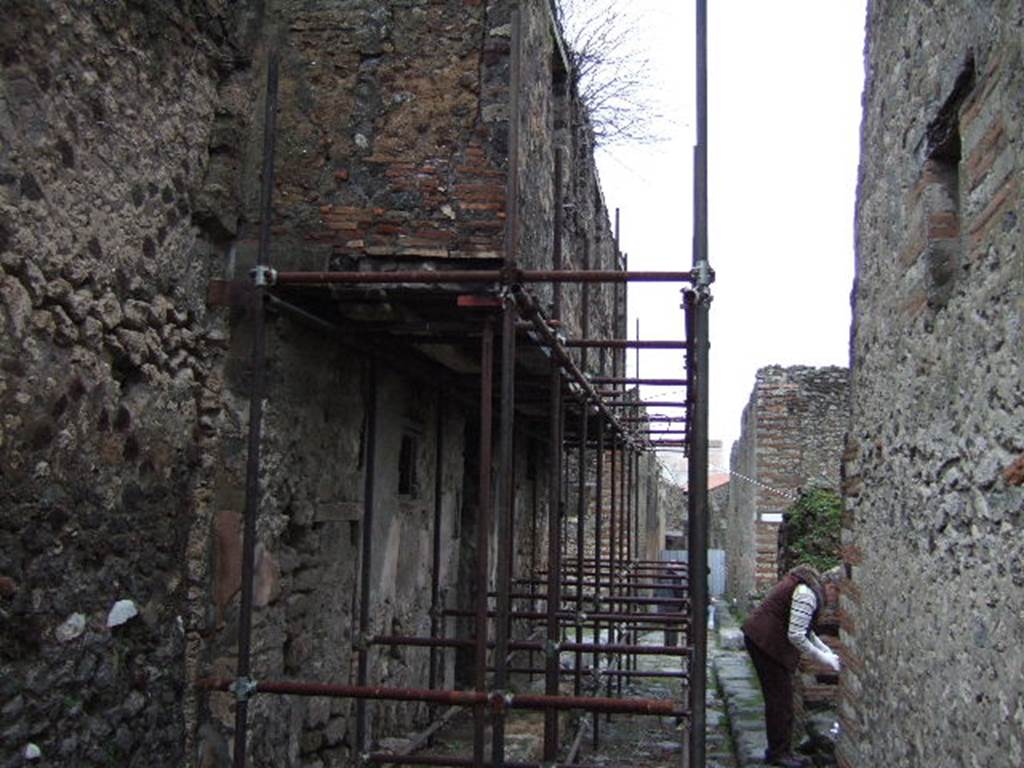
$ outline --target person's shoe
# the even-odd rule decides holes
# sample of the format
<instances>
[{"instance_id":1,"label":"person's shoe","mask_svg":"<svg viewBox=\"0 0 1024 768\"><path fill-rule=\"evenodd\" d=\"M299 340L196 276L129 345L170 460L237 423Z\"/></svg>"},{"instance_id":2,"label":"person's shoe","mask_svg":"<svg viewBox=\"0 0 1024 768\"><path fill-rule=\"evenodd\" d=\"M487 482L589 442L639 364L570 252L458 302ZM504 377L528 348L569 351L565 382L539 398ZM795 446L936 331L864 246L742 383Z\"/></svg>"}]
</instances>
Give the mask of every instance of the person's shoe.
<instances>
[{"instance_id":1,"label":"person's shoe","mask_svg":"<svg viewBox=\"0 0 1024 768\"><path fill-rule=\"evenodd\" d=\"M796 757L791 755L781 755L767 761L769 765L776 766L781 766L784 768L805 768L809 763L805 759Z\"/></svg>"}]
</instances>

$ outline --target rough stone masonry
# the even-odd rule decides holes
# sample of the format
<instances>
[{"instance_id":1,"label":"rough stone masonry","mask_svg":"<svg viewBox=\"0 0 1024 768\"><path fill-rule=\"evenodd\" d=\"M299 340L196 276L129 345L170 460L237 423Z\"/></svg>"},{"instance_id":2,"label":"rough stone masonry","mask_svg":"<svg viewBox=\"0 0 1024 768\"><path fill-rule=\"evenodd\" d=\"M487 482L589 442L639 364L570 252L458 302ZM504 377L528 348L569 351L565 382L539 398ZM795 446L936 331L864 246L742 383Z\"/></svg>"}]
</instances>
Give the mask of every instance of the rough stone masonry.
<instances>
[{"instance_id":1,"label":"rough stone masonry","mask_svg":"<svg viewBox=\"0 0 1024 768\"><path fill-rule=\"evenodd\" d=\"M843 441L848 425L849 371L841 367L772 366L759 369L751 396L743 413L741 437L733 446L730 462L732 477L730 482L726 529L728 573L727 591L731 597L745 604L753 595L767 591L777 580L778 532L782 513L794 502L799 488L818 486L837 488Z\"/></svg>"},{"instance_id":2,"label":"rough stone masonry","mask_svg":"<svg viewBox=\"0 0 1024 768\"><path fill-rule=\"evenodd\" d=\"M846 563L850 579L843 589L840 761L844 766L1020 766L1024 760L1024 649L1024 378L1022 374L1024 287L1021 174L1024 163L1024 63L1022 57L1024 9L1019 2L894 3L868 2L865 92L856 221L856 274L852 351L852 429L845 453Z\"/></svg>"},{"instance_id":3,"label":"rough stone masonry","mask_svg":"<svg viewBox=\"0 0 1024 768\"><path fill-rule=\"evenodd\" d=\"M252 327L244 308L210 308L204 300L211 278L243 278L255 255L265 62L272 47L282 54L272 263L289 269L418 267L493 262L502 255L507 214L509 2L378 0L141 3L11 0L0 26L0 723L0 766L16 766L38 753L48 766L223 766L230 759L231 697L196 693L198 674L234 674ZM263 497L257 528L254 675L351 681L369 388L368 361L281 315L269 325ZM424 634L428 625L432 488L440 472L442 499L441 589L448 607L471 606L478 468L473 410L444 400L440 387L402 370L384 369L378 376L377 509L373 533L373 633ZM563 268L615 269L615 247L592 159L592 143L582 107L568 88L547 4L523 3L528 59L524 67L520 200L522 264L551 268L555 201L565 200ZM350 702L259 697L250 708L252 765L338 766L351 760ZM561 295L568 335L614 336L622 320L612 287L592 287L585 318L582 288ZM520 474L516 519L546 515L548 460L526 438L517 445L517 465L537 468ZM426 649L371 653L371 679L385 685L426 685ZM424 706L375 706L374 736L406 732L424 717ZM521 525L516 574L546 546ZM556 191L552 159L558 145L565 151L563 187ZM587 368L611 371L618 361L593 354ZM449 652L441 674L449 685L456 670Z\"/></svg>"}]
</instances>

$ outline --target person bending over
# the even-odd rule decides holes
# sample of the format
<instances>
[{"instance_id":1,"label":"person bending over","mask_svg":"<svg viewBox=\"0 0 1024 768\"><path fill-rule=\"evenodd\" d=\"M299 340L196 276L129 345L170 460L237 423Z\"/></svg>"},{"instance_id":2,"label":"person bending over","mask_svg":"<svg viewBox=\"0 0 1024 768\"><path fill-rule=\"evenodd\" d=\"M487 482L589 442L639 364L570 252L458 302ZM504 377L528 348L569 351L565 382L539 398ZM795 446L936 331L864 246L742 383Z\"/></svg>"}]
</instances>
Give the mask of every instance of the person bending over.
<instances>
[{"instance_id":1,"label":"person bending over","mask_svg":"<svg viewBox=\"0 0 1024 768\"><path fill-rule=\"evenodd\" d=\"M790 747L793 724L793 674L803 653L828 669L838 672L840 667L839 658L815 634L813 629L820 611L827 605L834 605L837 599L838 568L828 572L824 577L810 566L802 565L791 569L769 593L741 627L747 649L755 667L763 691L768 748L764 759L771 765L799 768L806 762L793 756Z\"/></svg>"}]
</instances>

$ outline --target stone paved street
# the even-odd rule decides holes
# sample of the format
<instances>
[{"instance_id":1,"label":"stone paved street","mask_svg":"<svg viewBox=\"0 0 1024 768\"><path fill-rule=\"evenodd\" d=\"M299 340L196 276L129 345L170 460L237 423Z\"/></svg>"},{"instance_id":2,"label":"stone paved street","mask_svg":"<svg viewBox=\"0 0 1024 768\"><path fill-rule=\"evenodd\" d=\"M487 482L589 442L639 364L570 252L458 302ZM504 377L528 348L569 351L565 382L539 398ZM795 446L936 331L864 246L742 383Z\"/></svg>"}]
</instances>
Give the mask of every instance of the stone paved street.
<instances>
[{"instance_id":1,"label":"stone paved street","mask_svg":"<svg viewBox=\"0 0 1024 768\"><path fill-rule=\"evenodd\" d=\"M646 768L681 765L686 748L685 731L670 718L662 718L615 716L610 723L602 719L600 724L601 748L595 752L589 738L579 759L583 763L636 766ZM717 689L713 684L713 658L710 652L707 671L709 683L707 694L707 768L737 768L738 764L733 753L724 705ZM644 698L665 698L678 695L678 681L654 678L633 681L628 687L628 695ZM679 669L678 660L668 656L651 656L640 660L641 669L658 670ZM646 644L660 644L664 639L662 633L645 634L640 641Z\"/></svg>"}]
</instances>

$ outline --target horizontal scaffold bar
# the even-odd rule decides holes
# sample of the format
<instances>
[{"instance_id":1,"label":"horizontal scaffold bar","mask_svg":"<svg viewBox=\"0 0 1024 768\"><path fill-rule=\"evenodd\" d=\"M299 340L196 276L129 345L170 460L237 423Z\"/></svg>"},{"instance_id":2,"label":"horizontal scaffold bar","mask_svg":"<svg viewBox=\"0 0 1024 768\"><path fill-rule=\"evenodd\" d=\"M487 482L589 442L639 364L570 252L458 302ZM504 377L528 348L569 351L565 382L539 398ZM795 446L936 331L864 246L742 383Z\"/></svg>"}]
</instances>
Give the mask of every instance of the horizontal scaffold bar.
<instances>
[{"instance_id":1,"label":"horizontal scaffold bar","mask_svg":"<svg viewBox=\"0 0 1024 768\"><path fill-rule=\"evenodd\" d=\"M681 671L653 670L629 670L601 669L596 671L591 667L584 667L580 671L583 676L592 676L632 678L656 678L685 679L689 676L687 672ZM513 667L508 669L509 673L524 674L543 674L545 670L541 668L521 668ZM560 668L560 674L566 676L576 674L575 667Z\"/></svg>"},{"instance_id":2,"label":"horizontal scaffold bar","mask_svg":"<svg viewBox=\"0 0 1024 768\"><path fill-rule=\"evenodd\" d=\"M688 623L690 619L689 614L679 613L594 613L580 613L579 622L574 614L562 612L559 618L563 624L573 625L597 622L608 623L639 624L663 626L675 628ZM539 611L511 611L508 616L513 619L538 620L543 620L547 618L547 614ZM471 617L476 615L474 611L466 610L446 610L442 613L446 616L459 617ZM488 618L494 618L496 613L490 610L487 614Z\"/></svg>"},{"instance_id":3,"label":"horizontal scaffold bar","mask_svg":"<svg viewBox=\"0 0 1024 768\"><path fill-rule=\"evenodd\" d=\"M676 604L688 603L688 598L652 597L612 596L602 596L598 602L603 604L624 603L632 603L645 605ZM540 593L532 594L525 592L514 592L509 596L514 599L525 600L546 600L548 595ZM575 594L562 595L562 600L568 603L573 603L576 599ZM608 582L602 582L602 588L610 586ZM491 597L497 596L492 592L487 595ZM680 586L685 588L685 583Z\"/></svg>"},{"instance_id":4,"label":"horizontal scaffold bar","mask_svg":"<svg viewBox=\"0 0 1024 768\"><path fill-rule=\"evenodd\" d=\"M685 715L676 702L669 700L522 694L476 691L446 690L387 687L383 686L356 686L284 680L240 681L229 678L204 678L197 681L197 686L207 690L236 692L242 683L246 686L246 694L266 693L371 700L414 701L465 706L484 705L496 711L507 709L556 709L560 710L583 709L597 712L656 715Z\"/></svg>"},{"instance_id":5,"label":"horizontal scaffold bar","mask_svg":"<svg viewBox=\"0 0 1024 768\"><path fill-rule=\"evenodd\" d=\"M593 377L589 380L595 384L613 384L636 385L665 386L674 386L683 387L688 386L688 380L684 378L647 378L625 377ZM637 401L635 405L643 405L642 401Z\"/></svg>"},{"instance_id":6,"label":"horizontal scaffold bar","mask_svg":"<svg viewBox=\"0 0 1024 768\"><path fill-rule=\"evenodd\" d=\"M688 408L687 402L671 401L639 401L633 400L629 401L625 400L612 400L604 402L610 407L622 408L642 406L649 407L676 408ZM621 395L621 392L610 391L609 394Z\"/></svg>"},{"instance_id":7,"label":"horizontal scaffold bar","mask_svg":"<svg viewBox=\"0 0 1024 768\"><path fill-rule=\"evenodd\" d=\"M636 340L614 339L571 339L564 341L565 347L576 348L638 349L688 349L689 345L687 341L673 340Z\"/></svg>"},{"instance_id":8,"label":"horizontal scaffold bar","mask_svg":"<svg viewBox=\"0 0 1024 768\"><path fill-rule=\"evenodd\" d=\"M415 765L434 766L440 768L493 768L494 764L488 761L480 762L471 758L446 755L431 755L427 754L405 755L386 753L371 753L365 757L368 763L382 765L398 764L403 765ZM634 767L611 762L605 763L595 764L558 763L556 768L632 768ZM544 763L509 761L502 761L502 768L553 768L554 763Z\"/></svg>"},{"instance_id":9,"label":"horizontal scaffold bar","mask_svg":"<svg viewBox=\"0 0 1024 768\"><path fill-rule=\"evenodd\" d=\"M620 574L614 578L613 586L617 589L654 589L676 587L684 588L687 582L673 577L644 577L655 579L651 581L638 582L633 580L635 576L631 574ZM542 586L547 584L546 580L517 579L516 584L527 585L531 584ZM580 585L576 580L560 581L562 587L571 587ZM588 580L583 583L583 587L592 587L595 582ZM603 586L607 586L607 581L603 581ZM614 601L616 594L610 598ZM568 597L563 594L563 598Z\"/></svg>"},{"instance_id":10,"label":"horizontal scaffold bar","mask_svg":"<svg viewBox=\"0 0 1024 768\"><path fill-rule=\"evenodd\" d=\"M623 417L619 419L623 423L677 423L685 423L685 416L651 415L640 417Z\"/></svg>"},{"instance_id":11,"label":"horizontal scaffold bar","mask_svg":"<svg viewBox=\"0 0 1024 768\"><path fill-rule=\"evenodd\" d=\"M509 284L544 283L614 283L637 282L689 282L692 278L691 272L636 271L551 270L408 270L404 271L374 272L314 271L305 272L297 271L276 272L269 276L270 283L279 285L382 284L504 283Z\"/></svg>"},{"instance_id":12,"label":"horizontal scaffold bar","mask_svg":"<svg viewBox=\"0 0 1024 768\"><path fill-rule=\"evenodd\" d=\"M666 655L677 656L686 654L688 649L674 646L642 645L611 643L585 643L563 642L552 645L541 641L510 641L507 646L509 650L547 651L553 647L558 651L577 651L590 653L652 655ZM378 636L370 639L370 644L393 647L430 647L473 648L477 641L470 639L390 636ZM492 649L496 643L489 641L487 646Z\"/></svg>"}]
</instances>

